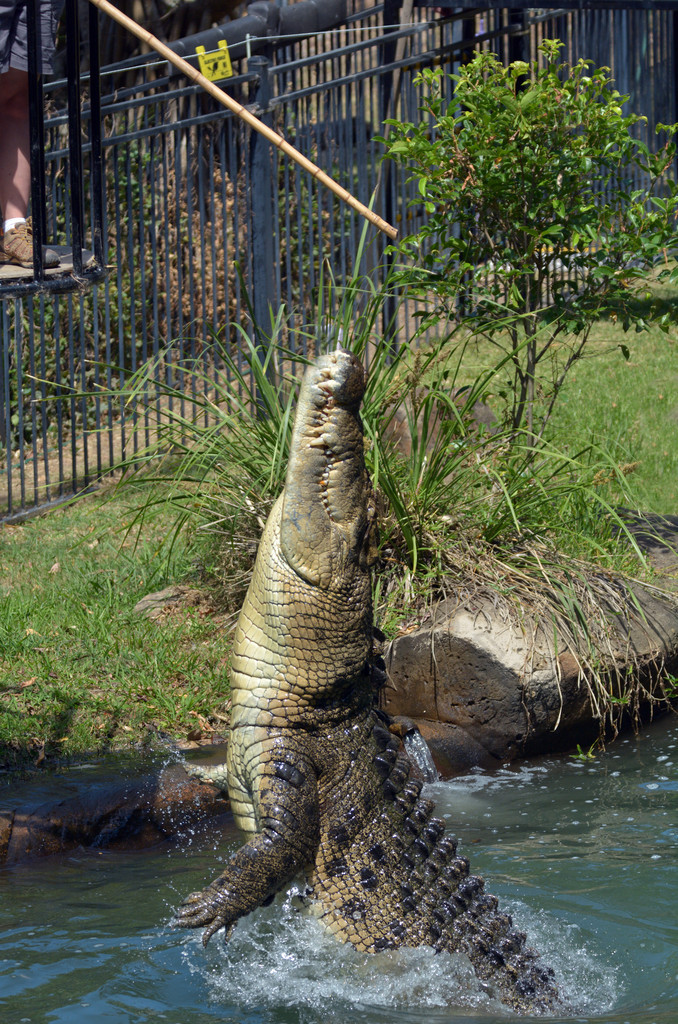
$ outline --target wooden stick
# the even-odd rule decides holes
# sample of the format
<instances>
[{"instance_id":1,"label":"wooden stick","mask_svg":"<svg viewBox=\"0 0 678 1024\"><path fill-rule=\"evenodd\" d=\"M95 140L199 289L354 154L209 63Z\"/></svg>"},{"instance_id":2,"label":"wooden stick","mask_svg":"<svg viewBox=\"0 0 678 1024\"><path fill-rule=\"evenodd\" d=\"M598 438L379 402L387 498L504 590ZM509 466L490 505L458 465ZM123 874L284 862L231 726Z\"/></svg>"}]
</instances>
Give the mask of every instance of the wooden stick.
<instances>
[{"instance_id":1,"label":"wooden stick","mask_svg":"<svg viewBox=\"0 0 678 1024\"><path fill-rule=\"evenodd\" d=\"M394 240L397 236L397 230L359 201L289 143L280 135L266 125L242 105L227 94L184 59L178 55L151 33L121 11L107 0L91 0L91 3L151 47L200 86L223 105L227 107L313 176L317 180L382 231Z\"/></svg>"}]
</instances>

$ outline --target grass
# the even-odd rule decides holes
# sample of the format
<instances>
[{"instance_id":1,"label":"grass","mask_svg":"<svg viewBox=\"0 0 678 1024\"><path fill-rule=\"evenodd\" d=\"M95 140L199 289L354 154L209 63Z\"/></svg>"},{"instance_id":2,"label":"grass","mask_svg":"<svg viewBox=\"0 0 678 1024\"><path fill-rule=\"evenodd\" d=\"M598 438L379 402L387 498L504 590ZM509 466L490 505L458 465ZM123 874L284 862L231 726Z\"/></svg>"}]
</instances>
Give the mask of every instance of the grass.
<instances>
[{"instance_id":1,"label":"grass","mask_svg":"<svg viewBox=\"0 0 678 1024\"><path fill-rule=\"evenodd\" d=\"M620 323L600 321L593 330L584 357L570 372L556 405L547 436L565 452L573 453L590 445L603 447L622 470L636 507L648 512L678 515L678 331L674 328L667 334L655 326L639 333L623 331ZM476 376L495 356L489 344L481 341L468 346L463 364L463 383L472 383ZM486 400L497 413L501 413L501 400L497 393L503 383L499 376L491 385ZM678 302L678 293L664 286L653 291L667 301ZM610 500L628 500L618 489L610 488ZM628 360L623 353L624 347L629 351Z\"/></svg>"},{"instance_id":2,"label":"grass","mask_svg":"<svg viewBox=\"0 0 678 1024\"><path fill-rule=\"evenodd\" d=\"M664 334L656 329L626 338L617 325L603 324L597 332L591 346L592 356L573 370L556 410L552 426L553 432L563 437L576 438L578 443L601 442L615 455L618 462L628 467L628 482L639 509L664 514L678 514L678 336ZM619 349L620 335L630 347L630 359L626 360Z\"/></svg>"},{"instance_id":3,"label":"grass","mask_svg":"<svg viewBox=\"0 0 678 1024\"><path fill-rule=\"evenodd\" d=\"M223 711L228 695L228 647L208 595L191 607L150 620L134 612L135 603L146 594L196 574L195 550L188 538L179 539L170 558L159 558L168 530L168 520L161 517L139 537L137 531L125 532L120 524L131 521L134 492L126 491L124 498L104 492L20 525L0 527L0 764L6 767L30 760L75 757L87 751L101 752L143 742L160 732L180 737L201 727L201 715Z\"/></svg>"}]
</instances>

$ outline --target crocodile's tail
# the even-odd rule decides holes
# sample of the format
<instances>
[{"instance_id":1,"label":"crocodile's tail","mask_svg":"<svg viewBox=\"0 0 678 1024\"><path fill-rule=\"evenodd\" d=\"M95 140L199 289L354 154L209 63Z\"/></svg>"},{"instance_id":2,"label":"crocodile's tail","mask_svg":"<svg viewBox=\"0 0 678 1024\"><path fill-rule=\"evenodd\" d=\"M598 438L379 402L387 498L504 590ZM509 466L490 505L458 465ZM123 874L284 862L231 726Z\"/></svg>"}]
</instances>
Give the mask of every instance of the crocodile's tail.
<instances>
[{"instance_id":1,"label":"crocodile's tail","mask_svg":"<svg viewBox=\"0 0 678 1024\"><path fill-rule=\"evenodd\" d=\"M370 778L363 791L360 830L354 833L349 822L331 827L321 843L326 852L318 862L312 881L312 896L321 903L323 920L335 935L368 952L397 947L428 945L439 951L466 953L482 983L503 1002L520 1011L544 1012L561 1006L552 973L525 944L525 935L512 929L511 917L499 911L497 898L484 892L483 879L469 873L469 860L457 854L457 842L445 832L444 821L433 816L434 802L421 796L422 783L412 776L412 764L399 750L398 741L374 714L371 718L369 741L355 754L362 763L354 766Z\"/></svg>"}]
</instances>

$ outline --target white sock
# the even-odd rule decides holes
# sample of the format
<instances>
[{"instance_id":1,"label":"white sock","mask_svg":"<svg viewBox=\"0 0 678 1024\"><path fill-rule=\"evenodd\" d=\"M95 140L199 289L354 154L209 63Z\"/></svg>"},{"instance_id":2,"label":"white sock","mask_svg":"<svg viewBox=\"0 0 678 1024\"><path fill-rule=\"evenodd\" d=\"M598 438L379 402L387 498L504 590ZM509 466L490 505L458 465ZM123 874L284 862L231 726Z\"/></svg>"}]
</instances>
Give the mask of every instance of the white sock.
<instances>
[{"instance_id":1,"label":"white sock","mask_svg":"<svg viewBox=\"0 0 678 1024\"><path fill-rule=\"evenodd\" d=\"M26 218L20 217L15 217L4 221L3 230L5 234L20 225L26 222Z\"/></svg>"}]
</instances>

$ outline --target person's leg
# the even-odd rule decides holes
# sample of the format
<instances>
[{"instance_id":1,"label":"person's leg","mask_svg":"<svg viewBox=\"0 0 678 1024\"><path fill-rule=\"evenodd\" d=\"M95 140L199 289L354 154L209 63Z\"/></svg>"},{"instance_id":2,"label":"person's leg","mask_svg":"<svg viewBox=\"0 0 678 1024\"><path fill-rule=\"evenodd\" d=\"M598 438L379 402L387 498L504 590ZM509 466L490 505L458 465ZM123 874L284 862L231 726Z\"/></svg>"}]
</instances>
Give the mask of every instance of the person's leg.
<instances>
[{"instance_id":1,"label":"person's leg","mask_svg":"<svg viewBox=\"0 0 678 1024\"><path fill-rule=\"evenodd\" d=\"M9 263L31 268L33 264L33 241L31 225L27 218L31 181L30 154L30 130L28 96L29 91L28 72L11 67L0 75L0 181L0 210L2 214L4 234L0 248L0 263ZM44 267L52 268L59 265L59 257L50 249L43 248Z\"/></svg>"},{"instance_id":2,"label":"person's leg","mask_svg":"<svg viewBox=\"0 0 678 1024\"><path fill-rule=\"evenodd\" d=\"M27 218L31 186L29 93L29 57L27 47L27 20L26 5L19 0L0 0L0 88L0 211L4 233L0 242L0 264L9 263L31 268L33 264L33 238L31 222ZM56 33L63 0L45 0L40 6L42 45L37 55L37 73L52 71ZM58 266L60 262L57 253L43 246L43 265L48 268Z\"/></svg>"},{"instance_id":3,"label":"person's leg","mask_svg":"<svg viewBox=\"0 0 678 1024\"><path fill-rule=\"evenodd\" d=\"M30 138L28 100L28 72L10 68L0 76L0 124L2 128L0 135L0 208L5 221L15 218L27 218L31 179L30 162Z\"/></svg>"}]
</instances>

